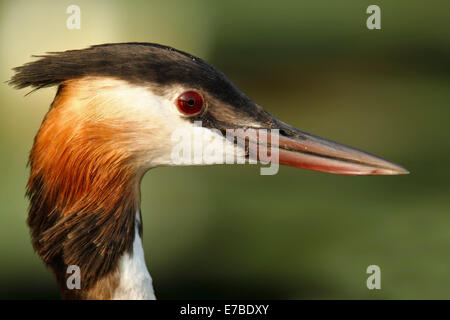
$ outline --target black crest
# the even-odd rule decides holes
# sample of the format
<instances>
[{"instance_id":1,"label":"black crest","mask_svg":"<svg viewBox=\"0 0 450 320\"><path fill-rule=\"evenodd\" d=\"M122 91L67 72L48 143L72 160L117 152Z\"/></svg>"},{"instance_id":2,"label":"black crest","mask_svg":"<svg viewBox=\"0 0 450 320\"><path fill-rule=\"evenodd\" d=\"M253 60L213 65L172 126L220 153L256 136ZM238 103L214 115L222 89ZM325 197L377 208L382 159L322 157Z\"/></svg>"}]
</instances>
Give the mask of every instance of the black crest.
<instances>
[{"instance_id":1,"label":"black crest","mask_svg":"<svg viewBox=\"0 0 450 320\"><path fill-rule=\"evenodd\" d=\"M46 55L36 56L40 59L13 69L17 72L8 83L17 88L32 87L38 89L59 84L67 80L88 76L107 76L125 80L131 83L143 84L148 83L163 85L177 83L188 85L194 88L203 88L220 99L231 103L235 106L245 105L249 100L223 73L201 59L167 46L149 43L118 43L97 45L81 50L70 50L62 52L53 52Z\"/></svg>"}]
</instances>

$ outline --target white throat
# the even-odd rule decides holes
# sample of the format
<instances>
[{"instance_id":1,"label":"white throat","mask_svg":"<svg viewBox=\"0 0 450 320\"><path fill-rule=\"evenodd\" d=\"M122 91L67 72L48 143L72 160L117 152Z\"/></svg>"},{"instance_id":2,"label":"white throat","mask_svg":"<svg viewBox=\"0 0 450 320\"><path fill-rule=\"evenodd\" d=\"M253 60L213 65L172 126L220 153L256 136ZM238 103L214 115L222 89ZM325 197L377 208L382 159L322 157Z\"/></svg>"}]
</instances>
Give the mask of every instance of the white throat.
<instances>
[{"instance_id":1,"label":"white throat","mask_svg":"<svg viewBox=\"0 0 450 320\"><path fill-rule=\"evenodd\" d=\"M156 300L152 284L152 279L146 266L142 242L137 227L140 222L140 215L138 211L136 215L135 232L135 236L131 253L125 253L121 258L119 262L119 268L120 278L118 286L115 290L113 297L114 300Z\"/></svg>"}]
</instances>

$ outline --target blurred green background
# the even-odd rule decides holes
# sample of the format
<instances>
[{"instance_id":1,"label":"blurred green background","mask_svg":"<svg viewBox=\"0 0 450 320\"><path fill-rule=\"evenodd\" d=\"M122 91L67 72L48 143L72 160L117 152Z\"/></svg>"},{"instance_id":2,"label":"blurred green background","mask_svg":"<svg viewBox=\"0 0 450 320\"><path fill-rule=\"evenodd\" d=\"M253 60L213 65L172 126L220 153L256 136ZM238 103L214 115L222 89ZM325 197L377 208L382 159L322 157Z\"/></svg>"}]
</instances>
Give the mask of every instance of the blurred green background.
<instances>
[{"instance_id":1,"label":"blurred green background","mask_svg":"<svg viewBox=\"0 0 450 320\"><path fill-rule=\"evenodd\" d=\"M12 74L11 68L30 61L30 55L79 48L98 43L140 41L166 44L201 57L218 67L250 97L278 118L304 130L381 155L401 164L412 172L407 176L365 177L337 176L284 167L274 176L259 176L259 167L247 165L154 169L145 176L142 187L145 253L157 296L161 299L183 298L392 299L450 299L450 125L450 1L395 1L261 1L244 3L240 1L188 1L164 2L140 1L2 1L0 6L0 298L60 298L55 281L32 249L25 221L28 203L23 193L28 175L27 158L35 134L54 96L56 88L45 89L24 97L29 90L15 91L4 83ZM366 9L371 3L381 6L382 30L368 30ZM373 264L381 266L382 290L368 290L366 268ZM81 7L81 30L68 30L66 9L72 3Z\"/></svg>"}]
</instances>

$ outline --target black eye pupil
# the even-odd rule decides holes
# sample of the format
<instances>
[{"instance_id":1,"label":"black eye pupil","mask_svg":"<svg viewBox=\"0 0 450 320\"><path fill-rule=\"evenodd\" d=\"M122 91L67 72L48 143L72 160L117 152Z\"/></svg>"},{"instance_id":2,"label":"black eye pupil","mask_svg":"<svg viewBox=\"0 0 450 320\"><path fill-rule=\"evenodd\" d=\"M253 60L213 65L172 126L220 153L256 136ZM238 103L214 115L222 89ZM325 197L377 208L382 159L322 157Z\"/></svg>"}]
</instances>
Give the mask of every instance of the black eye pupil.
<instances>
[{"instance_id":1,"label":"black eye pupil","mask_svg":"<svg viewBox=\"0 0 450 320\"><path fill-rule=\"evenodd\" d=\"M196 103L195 102L193 99L189 99L188 102L189 105L192 106Z\"/></svg>"}]
</instances>

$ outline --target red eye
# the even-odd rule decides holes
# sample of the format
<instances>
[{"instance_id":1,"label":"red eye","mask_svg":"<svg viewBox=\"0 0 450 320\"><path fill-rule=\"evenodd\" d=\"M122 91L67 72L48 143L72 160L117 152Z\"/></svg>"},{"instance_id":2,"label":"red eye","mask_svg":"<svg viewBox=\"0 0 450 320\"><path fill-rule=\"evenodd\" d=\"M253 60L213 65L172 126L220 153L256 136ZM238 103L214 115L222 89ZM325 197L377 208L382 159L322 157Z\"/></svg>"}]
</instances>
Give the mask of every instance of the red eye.
<instances>
[{"instance_id":1,"label":"red eye","mask_svg":"<svg viewBox=\"0 0 450 320\"><path fill-rule=\"evenodd\" d=\"M197 114L203 109L204 103L203 98L198 92L194 91L186 91L179 96L177 100L177 106L180 111L184 114L189 115L193 115Z\"/></svg>"}]
</instances>

